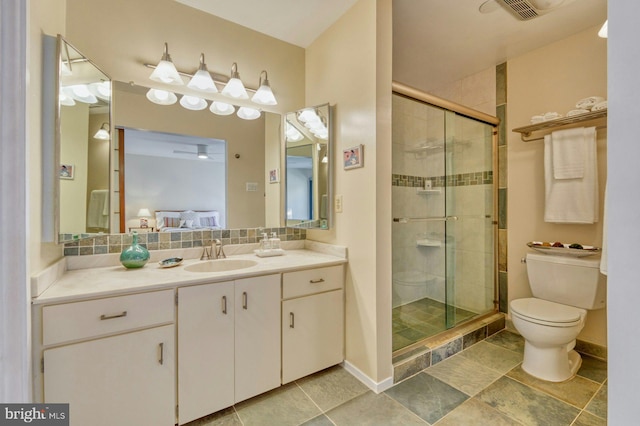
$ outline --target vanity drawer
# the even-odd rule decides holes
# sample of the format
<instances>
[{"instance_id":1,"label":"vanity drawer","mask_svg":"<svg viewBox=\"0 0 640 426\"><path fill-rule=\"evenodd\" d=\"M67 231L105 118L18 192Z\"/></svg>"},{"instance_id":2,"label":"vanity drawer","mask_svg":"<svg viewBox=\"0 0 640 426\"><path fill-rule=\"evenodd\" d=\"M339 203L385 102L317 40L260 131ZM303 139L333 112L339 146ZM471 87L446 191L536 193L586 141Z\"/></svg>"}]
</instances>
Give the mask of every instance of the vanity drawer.
<instances>
[{"instance_id":1,"label":"vanity drawer","mask_svg":"<svg viewBox=\"0 0 640 426\"><path fill-rule=\"evenodd\" d=\"M77 340L90 338L150 326L174 322L174 290L169 290L162 291L63 304L43 307L43 346L52 345Z\"/></svg>"},{"instance_id":2,"label":"vanity drawer","mask_svg":"<svg viewBox=\"0 0 640 426\"><path fill-rule=\"evenodd\" d=\"M342 265L337 266L327 267L294 272L283 273L283 299L287 299L337 289L343 288L344 276L344 269Z\"/></svg>"}]
</instances>

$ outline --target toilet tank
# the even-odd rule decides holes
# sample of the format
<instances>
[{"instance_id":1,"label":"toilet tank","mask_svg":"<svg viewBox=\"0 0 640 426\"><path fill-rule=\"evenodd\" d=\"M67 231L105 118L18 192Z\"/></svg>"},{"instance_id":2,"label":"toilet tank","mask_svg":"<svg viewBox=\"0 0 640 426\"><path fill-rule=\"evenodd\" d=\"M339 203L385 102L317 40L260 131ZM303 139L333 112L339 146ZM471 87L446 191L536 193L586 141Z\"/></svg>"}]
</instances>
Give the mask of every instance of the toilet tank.
<instances>
[{"instance_id":1,"label":"toilet tank","mask_svg":"<svg viewBox=\"0 0 640 426\"><path fill-rule=\"evenodd\" d=\"M526 257L527 272L531 289L534 297L541 299L590 310L605 308L606 302L606 277L599 272L600 257L577 258L573 257L535 253L529 253Z\"/></svg>"}]
</instances>

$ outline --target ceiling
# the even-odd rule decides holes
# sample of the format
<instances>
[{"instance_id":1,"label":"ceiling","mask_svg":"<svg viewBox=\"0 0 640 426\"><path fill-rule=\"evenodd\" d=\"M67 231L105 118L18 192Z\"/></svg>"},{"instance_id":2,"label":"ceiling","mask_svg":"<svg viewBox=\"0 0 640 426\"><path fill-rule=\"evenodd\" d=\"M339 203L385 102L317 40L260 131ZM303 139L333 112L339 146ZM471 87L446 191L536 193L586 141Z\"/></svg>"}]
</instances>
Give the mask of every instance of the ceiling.
<instances>
[{"instance_id":1,"label":"ceiling","mask_svg":"<svg viewBox=\"0 0 640 426\"><path fill-rule=\"evenodd\" d=\"M426 90L470 75L527 52L603 23L607 14L607 0L565 0L557 9L528 21L520 21L498 4L489 4L490 13L480 13L479 8L486 0L393 0L393 79ZM175 0L182 3L301 47L307 47L358 0Z\"/></svg>"}]
</instances>

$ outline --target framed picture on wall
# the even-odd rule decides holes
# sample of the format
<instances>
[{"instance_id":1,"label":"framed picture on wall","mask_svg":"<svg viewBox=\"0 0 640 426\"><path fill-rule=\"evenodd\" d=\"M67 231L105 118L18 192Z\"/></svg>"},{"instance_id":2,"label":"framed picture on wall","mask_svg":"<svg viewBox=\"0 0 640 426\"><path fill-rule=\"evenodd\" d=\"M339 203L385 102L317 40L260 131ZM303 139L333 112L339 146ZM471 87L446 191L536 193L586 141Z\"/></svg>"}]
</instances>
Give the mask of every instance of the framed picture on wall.
<instances>
[{"instance_id":1,"label":"framed picture on wall","mask_svg":"<svg viewBox=\"0 0 640 426\"><path fill-rule=\"evenodd\" d=\"M61 164L59 171L59 175L60 179L74 179L74 171L75 169L74 165L68 164Z\"/></svg>"},{"instance_id":2,"label":"framed picture on wall","mask_svg":"<svg viewBox=\"0 0 640 426\"><path fill-rule=\"evenodd\" d=\"M347 170L356 168L360 168L364 166L364 145L361 144L357 146L343 150L343 157L344 169Z\"/></svg>"},{"instance_id":3,"label":"framed picture on wall","mask_svg":"<svg viewBox=\"0 0 640 426\"><path fill-rule=\"evenodd\" d=\"M280 181L279 176L279 169L271 169L269 173L269 183L277 183Z\"/></svg>"}]
</instances>

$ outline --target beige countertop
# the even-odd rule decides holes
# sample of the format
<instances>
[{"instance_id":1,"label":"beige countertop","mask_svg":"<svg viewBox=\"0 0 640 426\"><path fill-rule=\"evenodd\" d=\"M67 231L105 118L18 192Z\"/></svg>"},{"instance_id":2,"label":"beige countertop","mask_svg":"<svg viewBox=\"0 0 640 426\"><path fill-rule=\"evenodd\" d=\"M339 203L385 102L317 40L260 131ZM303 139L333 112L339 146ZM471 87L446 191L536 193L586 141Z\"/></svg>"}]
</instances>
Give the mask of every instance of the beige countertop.
<instances>
[{"instance_id":1,"label":"beige countertop","mask_svg":"<svg viewBox=\"0 0 640 426\"><path fill-rule=\"evenodd\" d=\"M36 297L32 299L33 304L42 304L68 302L80 300L171 288L188 285L192 285L232 280L275 273L286 272L312 268L339 265L347 262L346 249L339 247L310 242L301 247L285 251L285 255L270 257L258 257L252 252L246 254L246 249L227 252L227 259L249 259L257 262L256 265L247 268L220 272L191 272L185 269L190 265L201 262L198 258L194 259L186 259L178 266L167 268L160 267L157 258L163 253L156 253L144 267L139 269L127 269L120 265L114 266L89 267L82 269L66 270L57 277ZM53 267L59 269L59 265Z\"/></svg>"}]
</instances>

